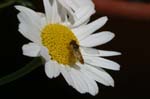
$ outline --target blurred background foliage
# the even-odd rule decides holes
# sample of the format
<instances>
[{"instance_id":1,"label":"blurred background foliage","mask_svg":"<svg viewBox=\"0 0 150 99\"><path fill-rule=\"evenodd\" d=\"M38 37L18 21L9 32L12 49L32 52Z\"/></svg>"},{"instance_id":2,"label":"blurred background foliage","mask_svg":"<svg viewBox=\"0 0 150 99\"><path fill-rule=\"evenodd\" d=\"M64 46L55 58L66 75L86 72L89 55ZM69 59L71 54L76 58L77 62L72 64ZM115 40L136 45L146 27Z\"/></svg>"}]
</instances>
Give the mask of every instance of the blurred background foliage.
<instances>
[{"instance_id":1,"label":"blurred background foliage","mask_svg":"<svg viewBox=\"0 0 150 99\"><path fill-rule=\"evenodd\" d=\"M0 3L0 10L2 10L2 9L12 5L15 4L17 4L25 6L32 8L34 8L34 5L32 1L34 0L1 0Z\"/></svg>"}]
</instances>

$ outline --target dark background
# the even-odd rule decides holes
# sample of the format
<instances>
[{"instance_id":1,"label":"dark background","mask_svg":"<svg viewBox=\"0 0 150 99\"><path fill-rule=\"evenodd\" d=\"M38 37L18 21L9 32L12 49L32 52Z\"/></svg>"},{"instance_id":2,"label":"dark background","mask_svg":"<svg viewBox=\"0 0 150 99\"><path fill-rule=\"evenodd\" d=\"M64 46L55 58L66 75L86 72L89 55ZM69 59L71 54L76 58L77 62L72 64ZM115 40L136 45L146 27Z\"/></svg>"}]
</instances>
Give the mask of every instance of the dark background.
<instances>
[{"instance_id":1,"label":"dark background","mask_svg":"<svg viewBox=\"0 0 150 99\"><path fill-rule=\"evenodd\" d=\"M108 58L118 62L121 66L121 70L119 72L111 71L107 71L111 74L115 81L115 88L108 87L98 84L100 91L98 95L94 98L98 98L102 99L109 98L149 98L150 80L150 40L150 20L142 21L126 19L127 18L116 17L110 16L108 23L100 30L108 30L113 32L116 34L116 38L109 43L97 48L108 50L113 50L122 52L122 56ZM44 65L29 74L15 81L0 87L0 99L14 98L15 99L31 99L39 97L45 98L60 97L90 97L92 98L89 94L83 95L80 94L66 83L62 76L55 79L50 79L46 77L44 70ZM21 68L26 64L32 60L32 58L26 57L22 55L22 51L21 49L22 45L30 42L26 39L17 31L18 27L18 21L16 17L17 12L12 5L0 11L0 35L1 33L0 40L0 63L1 61L0 70L0 77L2 77ZM97 14L92 18L95 19L103 15L99 14Z\"/></svg>"}]
</instances>

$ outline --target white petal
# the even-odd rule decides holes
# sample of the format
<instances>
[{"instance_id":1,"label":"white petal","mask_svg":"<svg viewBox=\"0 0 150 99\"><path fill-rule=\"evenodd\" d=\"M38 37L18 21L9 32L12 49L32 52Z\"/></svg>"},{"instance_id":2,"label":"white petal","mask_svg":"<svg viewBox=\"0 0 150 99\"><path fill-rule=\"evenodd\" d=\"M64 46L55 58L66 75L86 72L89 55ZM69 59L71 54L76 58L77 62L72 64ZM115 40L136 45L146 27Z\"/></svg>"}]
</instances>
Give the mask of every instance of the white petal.
<instances>
[{"instance_id":1,"label":"white petal","mask_svg":"<svg viewBox=\"0 0 150 99\"><path fill-rule=\"evenodd\" d=\"M117 63L113 61L108 60L103 58L98 57L94 57L84 56L83 55L85 63L87 63L94 66L99 67L100 67L112 70L116 70L116 71L120 70L120 65Z\"/></svg>"},{"instance_id":2,"label":"white petal","mask_svg":"<svg viewBox=\"0 0 150 99\"><path fill-rule=\"evenodd\" d=\"M58 3L59 14L63 22L66 20L67 15L67 11L62 5Z\"/></svg>"},{"instance_id":3,"label":"white petal","mask_svg":"<svg viewBox=\"0 0 150 99\"><path fill-rule=\"evenodd\" d=\"M50 78L53 78L54 74L53 71L54 73L54 67L52 62L51 61L47 61L49 62L46 62L45 67L45 71L46 75Z\"/></svg>"},{"instance_id":4,"label":"white petal","mask_svg":"<svg viewBox=\"0 0 150 99\"><path fill-rule=\"evenodd\" d=\"M31 57L35 57L39 56L39 55L41 48L40 46L34 43L31 43L23 45L22 49L23 51L23 55Z\"/></svg>"},{"instance_id":5,"label":"white petal","mask_svg":"<svg viewBox=\"0 0 150 99\"><path fill-rule=\"evenodd\" d=\"M41 18L46 16L45 15L45 14L41 12L37 12L37 13Z\"/></svg>"},{"instance_id":6,"label":"white petal","mask_svg":"<svg viewBox=\"0 0 150 99\"><path fill-rule=\"evenodd\" d=\"M100 50L92 48L88 48L82 47L80 48L81 50L82 55L87 56L97 57L99 56L103 57L112 56L122 55L121 54L120 52L112 51L108 51Z\"/></svg>"},{"instance_id":7,"label":"white petal","mask_svg":"<svg viewBox=\"0 0 150 99\"><path fill-rule=\"evenodd\" d=\"M61 66L61 72L63 76L69 85L73 87L74 85L74 83L71 76L70 71L71 71L69 67L67 66Z\"/></svg>"},{"instance_id":8,"label":"white petal","mask_svg":"<svg viewBox=\"0 0 150 99\"><path fill-rule=\"evenodd\" d=\"M64 4L64 2L65 2L67 6L71 8L75 11L77 10L79 6L72 0L62 0ZM61 0L59 0L59 1L60 1Z\"/></svg>"},{"instance_id":9,"label":"white petal","mask_svg":"<svg viewBox=\"0 0 150 99\"><path fill-rule=\"evenodd\" d=\"M99 76L94 73L90 71L85 70L84 72L90 77L94 80L106 86L110 86L110 83L108 81L104 80L104 78Z\"/></svg>"},{"instance_id":10,"label":"white petal","mask_svg":"<svg viewBox=\"0 0 150 99\"><path fill-rule=\"evenodd\" d=\"M76 12L80 7L92 6L94 9L94 3L90 0L57 0L61 3L67 3L65 4ZM80 12L82 12L81 10Z\"/></svg>"},{"instance_id":11,"label":"white petal","mask_svg":"<svg viewBox=\"0 0 150 99\"><path fill-rule=\"evenodd\" d=\"M71 20L74 20L75 23L74 24L72 27L75 27L80 25L84 23L85 23L85 21L89 20L90 16L95 13L94 5L92 1L90 0L58 0L63 7L64 7L68 10L69 14L69 15L73 17Z\"/></svg>"},{"instance_id":12,"label":"white petal","mask_svg":"<svg viewBox=\"0 0 150 99\"><path fill-rule=\"evenodd\" d=\"M80 7L85 6L89 6L89 5L94 7L94 4L92 0L71 0L73 3L74 5L75 3L77 9L80 5ZM69 1L69 0L68 0L68 1Z\"/></svg>"},{"instance_id":13,"label":"white petal","mask_svg":"<svg viewBox=\"0 0 150 99\"><path fill-rule=\"evenodd\" d=\"M19 32L23 34L22 35L33 42L40 44L41 44L40 31L43 26L42 22L42 18L39 14L28 8L21 6L15 6L16 8L17 9L21 12L17 15L20 22L19 27Z\"/></svg>"},{"instance_id":14,"label":"white petal","mask_svg":"<svg viewBox=\"0 0 150 99\"><path fill-rule=\"evenodd\" d=\"M52 15L51 14L52 18L51 23L60 23L61 21L60 15L59 15L57 1L55 0L53 0L52 11L51 13Z\"/></svg>"},{"instance_id":15,"label":"white petal","mask_svg":"<svg viewBox=\"0 0 150 99\"><path fill-rule=\"evenodd\" d=\"M67 3L66 0L58 0L58 1L68 12L73 14L73 11L72 10Z\"/></svg>"},{"instance_id":16,"label":"white petal","mask_svg":"<svg viewBox=\"0 0 150 99\"><path fill-rule=\"evenodd\" d=\"M55 77L59 76L60 72L60 68L59 70L60 66L57 62L53 61L48 61L47 63L46 61L45 68L46 75L50 78L57 78Z\"/></svg>"},{"instance_id":17,"label":"white petal","mask_svg":"<svg viewBox=\"0 0 150 99\"><path fill-rule=\"evenodd\" d=\"M52 7L49 1L50 0L43 0L45 10L47 22L50 23L52 19Z\"/></svg>"},{"instance_id":18,"label":"white petal","mask_svg":"<svg viewBox=\"0 0 150 99\"><path fill-rule=\"evenodd\" d=\"M58 0L60 4L68 10L72 9L74 12L77 12L79 8L88 6L92 6L94 9L94 5L92 1L90 0ZM82 12L82 11L83 10L79 11Z\"/></svg>"},{"instance_id":19,"label":"white petal","mask_svg":"<svg viewBox=\"0 0 150 99\"><path fill-rule=\"evenodd\" d=\"M43 46L41 46L41 49L40 54L45 60L47 62L51 59L51 55L50 57L49 52L47 48Z\"/></svg>"},{"instance_id":20,"label":"white petal","mask_svg":"<svg viewBox=\"0 0 150 99\"><path fill-rule=\"evenodd\" d=\"M88 92L92 95L94 96L98 94L99 90L98 86L96 82L96 81L93 80L90 76L85 73L85 74L87 78L82 78L85 79L85 80L88 85L89 91Z\"/></svg>"},{"instance_id":21,"label":"white petal","mask_svg":"<svg viewBox=\"0 0 150 99\"><path fill-rule=\"evenodd\" d=\"M80 10L76 12L74 16L75 22L73 25L73 27L76 27L80 25L85 23L86 21L90 19L91 15L95 13L95 9L92 8L94 7L88 6L86 7L84 7L77 10ZM81 10L82 10L82 11L81 12Z\"/></svg>"},{"instance_id":22,"label":"white petal","mask_svg":"<svg viewBox=\"0 0 150 99\"><path fill-rule=\"evenodd\" d=\"M81 27L73 29L72 30L75 34L76 36L77 34L78 39L81 40L87 37L91 34L93 33L103 26L105 26L103 25L107 22L108 18L107 17L104 17L100 18L93 22Z\"/></svg>"},{"instance_id":23,"label":"white petal","mask_svg":"<svg viewBox=\"0 0 150 99\"><path fill-rule=\"evenodd\" d=\"M44 13L38 12L38 14L41 18L41 29L43 29L47 24L46 17Z\"/></svg>"},{"instance_id":24,"label":"white petal","mask_svg":"<svg viewBox=\"0 0 150 99\"><path fill-rule=\"evenodd\" d=\"M55 71L54 76L55 78L60 75L60 63L59 65L56 61L55 67Z\"/></svg>"},{"instance_id":25,"label":"white petal","mask_svg":"<svg viewBox=\"0 0 150 99\"><path fill-rule=\"evenodd\" d=\"M103 70L99 68L100 69L97 69L92 66L85 64L84 63L84 67L82 64L78 64L81 68L85 69L87 74L88 75L94 79L94 80L98 81L98 82L103 84L107 86L112 86L113 88L114 84L114 81L112 77L106 72Z\"/></svg>"},{"instance_id":26,"label":"white petal","mask_svg":"<svg viewBox=\"0 0 150 99\"><path fill-rule=\"evenodd\" d=\"M99 92L99 91L96 81L95 83L95 79L93 79L93 76L89 75L86 73L84 68L81 68L80 71L84 74L81 74L85 76L81 79L85 80L85 82L88 86L88 93L89 93L94 96Z\"/></svg>"},{"instance_id":27,"label":"white petal","mask_svg":"<svg viewBox=\"0 0 150 99\"><path fill-rule=\"evenodd\" d=\"M41 29L43 29L47 24L46 17L42 17L41 20L41 25L42 25Z\"/></svg>"},{"instance_id":28,"label":"white petal","mask_svg":"<svg viewBox=\"0 0 150 99\"><path fill-rule=\"evenodd\" d=\"M87 83L86 85L84 79L83 81L83 76L80 71L73 68L71 68L71 73L70 73L74 83L74 88L81 93L85 93L88 92L88 88Z\"/></svg>"},{"instance_id":29,"label":"white petal","mask_svg":"<svg viewBox=\"0 0 150 99\"><path fill-rule=\"evenodd\" d=\"M109 51L99 50L100 56L102 57L113 56L117 56L122 54L119 52L113 51Z\"/></svg>"},{"instance_id":30,"label":"white petal","mask_svg":"<svg viewBox=\"0 0 150 99\"><path fill-rule=\"evenodd\" d=\"M24 6L15 6L16 9L19 10L21 13L25 15L24 17L26 16L27 19L26 20L29 23L36 27L37 29L41 30L41 16L37 13L31 9L29 9L30 8L24 7ZM26 19L20 20L21 22L24 21ZM19 18L20 19L20 18ZM28 20L27 20L28 19Z\"/></svg>"},{"instance_id":31,"label":"white petal","mask_svg":"<svg viewBox=\"0 0 150 99\"><path fill-rule=\"evenodd\" d=\"M74 88L81 93L90 93L92 95L96 95L98 92L98 87L96 83L92 78L88 77L88 75L84 74L85 73L79 70L81 69L77 68L65 66L63 66L62 65L61 72L68 84Z\"/></svg>"},{"instance_id":32,"label":"white petal","mask_svg":"<svg viewBox=\"0 0 150 99\"><path fill-rule=\"evenodd\" d=\"M35 27L29 24L24 23L20 23L19 26L19 32L25 37L31 41L38 44L41 44L41 39L39 33L40 35L40 31L35 28Z\"/></svg>"},{"instance_id":33,"label":"white petal","mask_svg":"<svg viewBox=\"0 0 150 99\"><path fill-rule=\"evenodd\" d=\"M105 32L102 32L91 35L83 40L81 42L80 40L80 45L86 47L93 47L101 45L106 43L113 39L115 37L114 33L112 33L108 31L103 31Z\"/></svg>"}]
</instances>

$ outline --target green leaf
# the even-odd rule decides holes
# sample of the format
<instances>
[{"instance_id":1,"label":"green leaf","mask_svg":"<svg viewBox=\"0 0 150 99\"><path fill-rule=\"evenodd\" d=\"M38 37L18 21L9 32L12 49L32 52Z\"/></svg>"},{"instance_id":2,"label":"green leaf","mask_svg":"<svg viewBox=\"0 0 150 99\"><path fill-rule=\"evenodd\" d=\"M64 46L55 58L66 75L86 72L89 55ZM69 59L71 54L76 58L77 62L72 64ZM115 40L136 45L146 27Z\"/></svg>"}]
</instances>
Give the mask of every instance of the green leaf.
<instances>
[{"instance_id":1,"label":"green leaf","mask_svg":"<svg viewBox=\"0 0 150 99\"><path fill-rule=\"evenodd\" d=\"M28 64L22 68L13 73L8 75L1 78L0 79L0 86L11 82L18 79L18 78L22 77L31 72L37 68L42 65L42 60L39 56L39 58L32 59L34 60L32 61Z\"/></svg>"}]
</instances>

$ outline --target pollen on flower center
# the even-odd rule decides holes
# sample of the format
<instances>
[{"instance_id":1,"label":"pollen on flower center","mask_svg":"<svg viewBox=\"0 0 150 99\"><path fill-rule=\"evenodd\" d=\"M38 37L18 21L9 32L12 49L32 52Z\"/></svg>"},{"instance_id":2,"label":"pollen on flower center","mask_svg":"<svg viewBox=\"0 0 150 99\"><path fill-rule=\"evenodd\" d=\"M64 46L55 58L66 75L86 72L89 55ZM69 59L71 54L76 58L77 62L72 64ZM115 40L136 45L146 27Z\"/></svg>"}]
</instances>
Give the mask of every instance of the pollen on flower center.
<instances>
[{"instance_id":1,"label":"pollen on flower center","mask_svg":"<svg viewBox=\"0 0 150 99\"><path fill-rule=\"evenodd\" d=\"M75 40L77 43L78 41L76 37L69 28L63 25L57 24L50 24L44 27L46 28L43 29L41 34L42 42L43 45L48 48L49 52L49 54L51 57L51 59L56 61L61 64L67 65L71 65L75 64L76 60L75 55L74 57L73 52L70 47L70 42L73 40Z\"/></svg>"}]
</instances>

